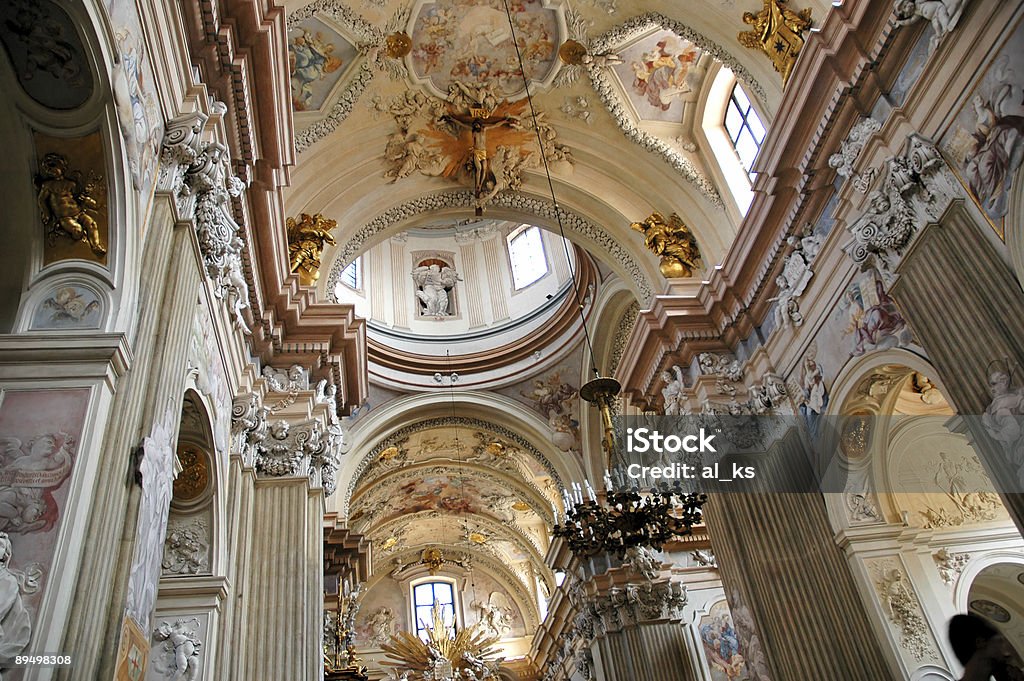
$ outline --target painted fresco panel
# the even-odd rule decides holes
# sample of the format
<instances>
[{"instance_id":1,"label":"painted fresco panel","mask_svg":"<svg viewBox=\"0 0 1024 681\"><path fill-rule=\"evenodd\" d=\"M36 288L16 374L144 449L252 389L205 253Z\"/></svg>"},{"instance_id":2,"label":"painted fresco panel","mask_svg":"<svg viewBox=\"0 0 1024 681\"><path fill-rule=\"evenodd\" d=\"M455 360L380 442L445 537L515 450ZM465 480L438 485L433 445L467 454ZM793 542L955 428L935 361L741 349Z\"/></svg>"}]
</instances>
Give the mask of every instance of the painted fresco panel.
<instances>
[{"instance_id":1,"label":"painted fresco panel","mask_svg":"<svg viewBox=\"0 0 1024 681\"><path fill-rule=\"evenodd\" d=\"M685 98L699 89L699 76L695 68L701 52L695 45L667 30L661 30L641 40L622 51L623 63L613 67L614 72L622 84L629 100L641 119L675 122L681 122Z\"/></svg>"},{"instance_id":2,"label":"painted fresco panel","mask_svg":"<svg viewBox=\"0 0 1024 681\"><path fill-rule=\"evenodd\" d=\"M511 97L524 92L523 76L520 70L508 18L502 0L439 0L422 3L416 16L412 33L413 46L410 58L413 71L419 79L429 80L439 93L446 93L454 81L473 84L493 83L498 97ZM555 11L544 8L539 0L513 0L509 4L527 77L532 80L544 80L557 65L556 53L559 42L559 30Z\"/></svg>"},{"instance_id":3,"label":"painted fresco panel","mask_svg":"<svg viewBox=\"0 0 1024 681\"><path fill-rule=\"evenodd\" d=\"M72 472L77 459L90 396L89 388L53 390L9 390L4 392L0 404L0 531L11 540L9 564L0 563L0 609L0 623L4 634L0 639L0 658L24 651L30 634L38 624L36 620L43 596L51 580L58 535L66 512ZM21 681L23 670L4 670L3 678L9 681Z\"/></svg>"},{"instance_id":4,"label":"painted fresco panel","mask_svg":"<svg viewBox=\"0 0 1024 681\"><path fill-rule=\"evenodd\" d=\"M968 191L990 219L1001 237L1005 234L1005 227L1012 185L1024 155L1024 23L1011 36L987 69L940 143Z\"/></svg>"},{"instance_id":5,"label":"painted fresco panel","mask_svg":"<svg viewBox=\"0 0 1024 681\"><path fill-rule=\"evenodd\" d=\"M289 31L288 40L292 103L294 111L312 111L320 109L345 72L352 64L357 54L356 47L318 17L311 17L301 22Z\"/></svg>"}]
</instances>

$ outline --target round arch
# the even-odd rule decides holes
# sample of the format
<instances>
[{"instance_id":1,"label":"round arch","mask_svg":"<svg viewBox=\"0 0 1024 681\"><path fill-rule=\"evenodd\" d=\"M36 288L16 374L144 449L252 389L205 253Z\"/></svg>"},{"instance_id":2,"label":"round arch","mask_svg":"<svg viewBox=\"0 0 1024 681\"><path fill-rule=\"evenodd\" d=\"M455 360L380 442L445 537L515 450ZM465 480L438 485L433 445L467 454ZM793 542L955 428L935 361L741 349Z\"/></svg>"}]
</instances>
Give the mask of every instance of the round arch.
<instances>
[{"instance_id":1,"label":"round arch","mask_svg":"<svg viewBox=\"0 0 1024 681\"><path fill-rule=\"evenodd\" d=\"M549 470L556 485L562 487L575 480L582 480L582 470L579 464L549 442L549 425L523 405L510 398L487 392L464 392L450 394L422 393L402 397L372 411L352 428L349 434L352 446L338 473L339 491L333 498L339 512L346 516L354 487L365 468L384 445L383 440L407 429L415 430L440 425L449 420L452 424L495 429L501 434L508 435Z\"/></svg>"}]
</instances>

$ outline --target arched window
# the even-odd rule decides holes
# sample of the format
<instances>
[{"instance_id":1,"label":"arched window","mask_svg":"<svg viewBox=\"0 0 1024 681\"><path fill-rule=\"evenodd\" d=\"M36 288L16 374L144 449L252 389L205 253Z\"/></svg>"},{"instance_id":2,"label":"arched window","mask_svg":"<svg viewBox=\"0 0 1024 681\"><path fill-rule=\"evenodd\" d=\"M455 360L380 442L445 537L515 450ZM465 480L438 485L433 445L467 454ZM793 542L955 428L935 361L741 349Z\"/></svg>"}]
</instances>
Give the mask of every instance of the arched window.
<instances>
[{"instance_id":1,"label":"arched window","mask_svg":"<svg viewBox=\"0 0 1024 681\"><path fill-rule=\"evenodd\" d=\"M361 290L362 279L361 256L358 257L343 270L341 277L341 282L353 290Z\"/></svg>"},{"instance_id":2,"label":"arched window","mask_svg":"<svg viewBox=\"0 0 1024 681\"><path fill-rule=\"evenodd\" d=\"M753 108L747 96L738 84L734 84L726 109L724 124L733 147L744 169L750 178L754 160L764 140L766 130Z\"/></svg>"},{"instance_id":3,"label":"arched window","mask_svg":"<svg viewBox=\"0 0 1024 681\"><path fill-rule=\"evenodd\" d=\"M514 290L520 290L534 283L546 275L549 271L544 249L542 236L539 227L528 225L522 225L507 236L507 246L509 254Z\"/></svg>"},{"instance_id":4,"label":"arched window","mask_svg":"<svg viewBox=\"0 0 1024 681\"><path fill-rule=\"evenodd\" d=\"M427 627L432 626L433 618L432 610L435 604L439 606L446 625L456 629L456 614L454 595L454 584L449 581L429 581L416 584L412 586L413 606L413 611L416 629L416 635L423 638Z\"/></svg>"}]
</instances>

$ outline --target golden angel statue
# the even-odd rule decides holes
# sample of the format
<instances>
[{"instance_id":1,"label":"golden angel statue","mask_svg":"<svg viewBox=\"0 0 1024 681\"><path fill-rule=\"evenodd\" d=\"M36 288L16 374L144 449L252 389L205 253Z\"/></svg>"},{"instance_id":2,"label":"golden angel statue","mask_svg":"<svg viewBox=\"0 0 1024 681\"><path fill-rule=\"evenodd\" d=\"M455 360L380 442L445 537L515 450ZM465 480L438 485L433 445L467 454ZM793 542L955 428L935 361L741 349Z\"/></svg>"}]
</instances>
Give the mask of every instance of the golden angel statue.
<instances>
[{"instance_id":1,"label":"golden angel statue","mask_svg":"<svg viewBox=\"0 0 1024 681\"><path fill-rule=\"evenodd\" d=\"M107 251L101 240L99 224L100 216L101 180L97 176L82 181L79 173L68 173L68 158L53 152L44 155L36 181L38 187L37 202L43 223L51 240L62 233L76 241L85 241L97 257L104 257Z\"/></svg>"},{"instance_id":2,"label":"golden angel statue","mask_svg":"<svg viewBox=\"0 0 1024 681\"><path fill-rule=\"evenodd\" d=\"M661 257L660 272L667 278L676 278L691 277L700 266L701 254L695 237L678 215L674 213L670 215L668 221L659 213L655 212L642 222L631 223L632 229L644 234L645 244L650 251Z\"/></svg>"},{"instance_id":3,"label":"golden angel statue","mask_svg":"<svg viewBox=\"0 0 1024 681\"><path fill-rule=\"evenodd\" d=\"M286 224L289 247L290 269L293 273L298 271L310 283L315 282L319 277L320 258L325 244L336 245L336 241L330 233L338 225L335 220L327 219L318 213L312 216L302 213L298 222L293 218L288 218Z\"/></svg>"}]
</instances>

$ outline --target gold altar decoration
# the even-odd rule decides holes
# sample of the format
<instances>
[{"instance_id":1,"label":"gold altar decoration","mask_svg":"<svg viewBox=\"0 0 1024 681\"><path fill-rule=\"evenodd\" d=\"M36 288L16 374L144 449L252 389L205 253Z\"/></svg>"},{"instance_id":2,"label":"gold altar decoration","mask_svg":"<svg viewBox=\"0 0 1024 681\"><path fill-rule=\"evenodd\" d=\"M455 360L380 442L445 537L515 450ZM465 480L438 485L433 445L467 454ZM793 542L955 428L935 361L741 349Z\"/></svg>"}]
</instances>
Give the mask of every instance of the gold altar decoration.
<instances>
[{"instance_id":1,"label":"gold altar decoration","mask_svg":"<svg viewBox=\"0 0 1024 681\"><path fill-rule=\"evenodd\" d=\"M421 554L421 563L427 566L429 571L433 575L439 570L443 563L443 555L440 549L434 548L426 548Z\"/></svg>"},{"instance_id":2,"label":"gold altar decoration","mask_svg":"<svg viewBox=\"0 0 1024 681\"><path fill-rule=\"evenodd\" d=\"M384 54L388 57L394 59L400 59L408 55L412 47L412 40L410 36L403 31L398 31L387 35L385 39Z\"/></svg>"},{"instance_id":3,"label":"gold altar decoration","mask_svg":"<svg viewBox=\"0 0 1024 681\"><path fill-rule=\"evenodd\" d=\"M320 258L326 243L335 246L336 242L330 232L338 226L336 221L325 218L319 213L311 216L302 212L298 221L293 218L288 218L286 224L291 272L298 272L302 285L311 285L319 279Z\"/></svg>"},{"instance_id":4,"label":"gold altar decoration","mask_svg":"<svg viewBox=\"0 0 1024 681\"><path fill-rule=\"evenodd\" d=\"M390 641L380 647L393 661L384 661L383 665L414 673L410 679L435 678L486 678L480 675L484 667L496 666L501 659L492 659L496 652L493 647L500 638L489 635L486 629L478 626L462 628L456 632L453 625L446 624L442 609L436 602L431 611L433 625L426 627L426 642L410 632L399 631L392 635Z\"/></svg>"},{"instance_id":5,"label":"gold altar decoration","mask_svg":"<svg viewBox=\"0 0 1024 681\"><path fill-rule=\"evenodd\" d=\"M643 234L646 247L655 254L661 257L660 272L667 278L680 278L693 276L694 271L700 268L701 256L700 250L695 237L677 214L672 213L667 220L659 213L655 212L642 222L631 223L632 229Z\"/></svg>"},{"instance_id":6,"label":"gold altar decoration","mask_svg":"<svg viewBox=\"0 0 1024 681\"><path fill-rule=\"evenodd\" d=\"M763 0L764 7L760 13L745 12L743 16L744 23L751 25L753 29L738 34L738 40L743 46L765 52L771 60L775 68L782 76L784 85L788 80L791 71L804 44L803 32L809 29L811 24L811 9L807 8L796 13L784 6L787 0Z\"/></svg>"},{"instance_id":7,"label":"gold altar decoration","mask_svg":"<svg viewBox=\"0 0 1024 681\"><path fill-rule=\"evenodd\" d=\"M37 203L46 233L48 245L52 246L62 237L87 244L94 255L102 259L108 251L102 241L100 225L105 219L105 189L102 177L91 171L85 177L79 170L70 170L68 158L62 154L50 152L45 154L40 162L39 171L36 177L37 192Z\"/></svg>"}]
</instances>

